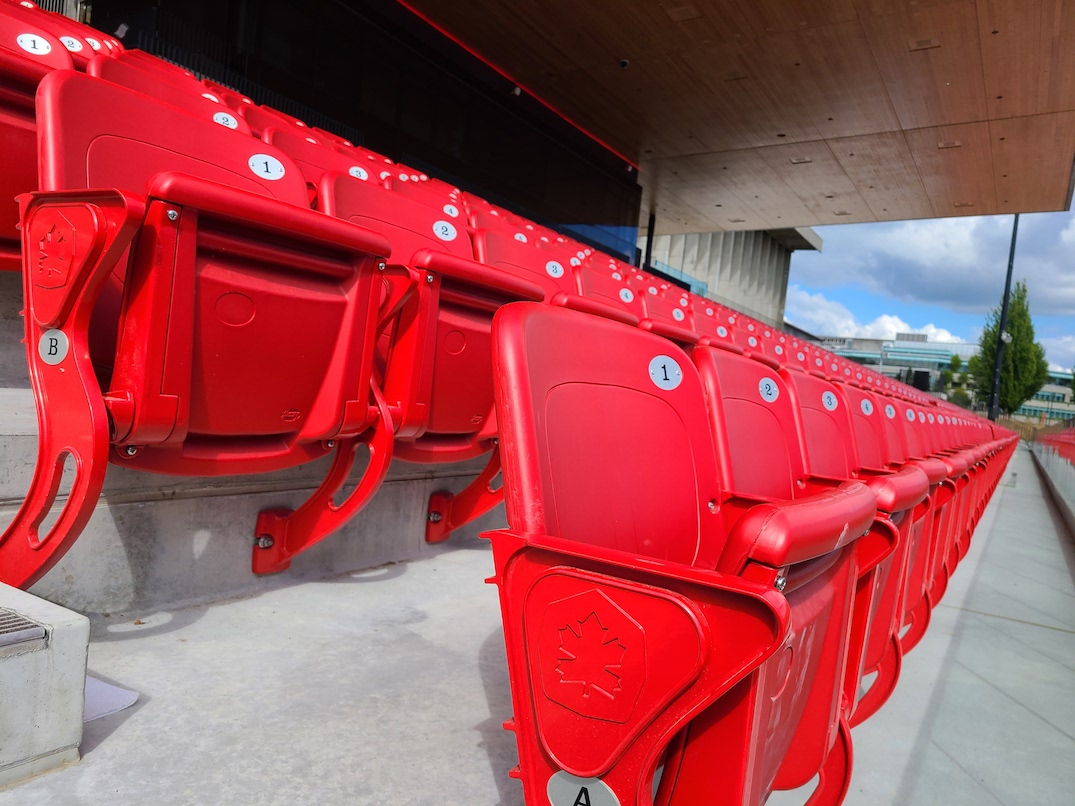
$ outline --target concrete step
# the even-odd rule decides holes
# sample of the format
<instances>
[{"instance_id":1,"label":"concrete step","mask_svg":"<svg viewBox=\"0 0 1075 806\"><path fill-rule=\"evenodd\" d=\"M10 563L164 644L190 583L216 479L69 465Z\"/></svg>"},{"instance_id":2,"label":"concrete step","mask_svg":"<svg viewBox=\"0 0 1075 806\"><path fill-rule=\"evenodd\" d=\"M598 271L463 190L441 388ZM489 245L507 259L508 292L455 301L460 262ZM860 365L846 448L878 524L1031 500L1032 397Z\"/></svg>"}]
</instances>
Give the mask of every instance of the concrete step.
<instances>
[{"instance_id":1,"label":"concrete step","mask_svg":"<svg viewBox=\"0 0 1075 806\"><path fill-rule=\"evenodd\" d=\"M279 507L296 508L321 482L329 463L327 458L298 467L268 474L213 478L185 478L143 473L110 464L102 497L85 531L65 557L32 590L37 595L80 612L92 614L205 602L256 591L275 584L274 579L254 577L250 568L254 524L259 510ZM421 557L429 550L424 540L425 515L428 496L436 490L460 491L484 466L484 457L465 463L436 466L394 462L385 483L368 507L344 528L297 559L285 576L318 577ZM37 457L36 417L31 390L0 388L0 529L11 522L28 489ZM479 529L503 526L502 508L461 532L472 536Z\"/></svg>"}]
</instances>

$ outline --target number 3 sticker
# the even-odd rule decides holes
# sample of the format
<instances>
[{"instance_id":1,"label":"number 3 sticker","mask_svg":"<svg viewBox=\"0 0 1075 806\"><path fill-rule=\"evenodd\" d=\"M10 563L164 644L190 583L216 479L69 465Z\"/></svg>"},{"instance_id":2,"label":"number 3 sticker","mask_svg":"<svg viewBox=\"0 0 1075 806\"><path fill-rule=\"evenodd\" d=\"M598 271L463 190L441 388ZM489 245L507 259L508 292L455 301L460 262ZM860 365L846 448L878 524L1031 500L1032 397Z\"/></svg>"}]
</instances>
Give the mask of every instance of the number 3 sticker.
<instances>
[{"instance_id":1,"label":"number 3 sticker","mask_svg":"<svg viewBox=\"0 0 1075 806\"><path fill-rule=\"evenodd\" d=\"M822 402L825 409L829 411L834 411L837 407L838 404L836 395L830 391L825 391L822 396Z\"/></svg>"},{"instance_id":2,"label":"number 3 sticker","mask_svg":"<svg viewBox=\"0 0 1075 806\"><path fill-rule=\"evenodd\" d=\"M657 355L650 361L648 371L652 382L659 388L666 391L674 390L681 384L683 377L681 367L675 359L665 355Z\"/></svg>"},{"instance_id":3,"label":"number 3 sticker","mask_svg":"<svg viewBox=\"0 0 1075 806\"><path fill-rule=\"evenodd\" d=\"M779 395L779 389L776 383L772 378L764 377L759 382L759 392L763 400L768 403L772 403L778 399Z\"/></svg>"}]
</instances>

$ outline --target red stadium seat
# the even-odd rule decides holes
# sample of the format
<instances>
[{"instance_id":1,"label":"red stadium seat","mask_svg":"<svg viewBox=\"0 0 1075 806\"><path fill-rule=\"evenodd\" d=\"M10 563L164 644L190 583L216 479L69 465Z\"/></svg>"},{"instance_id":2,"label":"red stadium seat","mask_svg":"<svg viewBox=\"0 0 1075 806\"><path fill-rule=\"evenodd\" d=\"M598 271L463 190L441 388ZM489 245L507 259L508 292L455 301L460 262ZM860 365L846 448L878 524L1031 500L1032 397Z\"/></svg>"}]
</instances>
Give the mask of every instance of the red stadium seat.
<instances>
[{"instance_id":1,"label":"red stadium seat","mask_svg":"<svg viewBox=\"0 0 1075 806\"><path fill-rule=\"evenodd\" d=\"M306 186L293 163L270 146L108 82L69 71L47 75L39 91L43 191L23 204L27 353L42 425L40 455L29 498L0 542L0 563L6 583L25 585L42 575L62 554L90 516L103 482L106 460L143 470L180 475L214 475L271 471L335 452L335 460L323 486L297 512L269 511L259 517L253 567L259 574L286 568L292 556L336 529L365 503L384 477L391 455L392 419L373 380L373 345L377 322L376 266L390 248L381 236L305 208ZM36 532L52 505L64 459L70 453L79 464L75 487L53 529L43 538ZM332 500L346 480L360 445L370 446L370 464L358 488L340 505Z\"/></svg>"},{"instance_id":2,"label":"red stadium seat","mask_svg":"<svg viewBox=\"0 0 1075 806\"><path fill-rule=\"evenodd\" d=\"M872 495L859 484L798 502L734 504L722 492L702 386L689 358L670 341L615 322L549 306L522 304L502 308L495 322L494 361L510 531L492 533L515 709L509 728L516 733L525 798L536 804L554 787L608 787L622 803L635 803L649 788L662 754L686 718L695 720L683 751L675 749L660 784L659 803L761 802L799 719L790 719L782 738L763 740L769 724L750 715L752 704L768 710L791 661L809 676L824 644L840 656L838 615L821 631L834 639L803 644L775 587L785 586L824 598L830 580L847 580L849 548L873 518ZM798 685L775 699L805 713L808 697ZM704 750L704 765L693 763L698 750ZM707 741L719 737L717 755Z\"/></svg>"}]
</instances>

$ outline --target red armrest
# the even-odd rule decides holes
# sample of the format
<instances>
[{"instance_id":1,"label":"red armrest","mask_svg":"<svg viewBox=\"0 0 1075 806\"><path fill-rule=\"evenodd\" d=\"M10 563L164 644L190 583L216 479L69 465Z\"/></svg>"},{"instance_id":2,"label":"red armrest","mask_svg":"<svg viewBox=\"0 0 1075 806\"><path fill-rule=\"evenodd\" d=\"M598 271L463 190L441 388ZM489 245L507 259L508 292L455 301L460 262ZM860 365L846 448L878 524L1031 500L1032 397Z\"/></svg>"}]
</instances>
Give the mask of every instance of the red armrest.
<instances>
[{"instance_id":1,"label":"red armrest","mask_svg":"<svg viewBox=\"0 0 1075 806\"><path fill-rule=\"evenodd\" d=\"M833 490L792 501L760 504L743 515L733 528L718 564L718 570L735 574L741 573L749 560L777 568L821 556L844 546L863 535L873 523L876 513L876 498L871 490L859 482L848 482Z\"/></svg>"},{"instance_id":2,"label":"red armrest","mask_svg":"<svg viewBox=\"0 0 1075 806\"><path fill-rule=\"evenodd\" d=\"M625 309L592 298L574 294L558 293L551 299L551 304L587 313L620 322L636 328L639 324L639 318Z\"/></svg>"},{"instance_id":3,"label":"red armrest","mask_svg":"<svg viewBox=\"0 0 1075 806\"><path fill-rule=\"evenodd\" d=\"M951 455L943 455L939 457L945 465L947 469L947 474L949 478L957 478L966 474L968 465L966 458L958 454Z\"/></svg>"},{"instance_id":4,"label":"red armrest","mask_svg":"<svg viewBox=\"0 0 1075 806\"><path fill-rule=\"evenodd\" d=\"M544 289L535 283L509 273L502 269L462 258L448 253L424 248L414 255L413 264L416 268L427 269L478 287L490 288L521 300L542 301L545 295Z\"/></svg>"},{"instance_id":5,"label":"red armrest","mask_svg":"<svg viewBox=\"0 0 1075 806\"><path fill-rule=\"evenodd\" d=\"M922 470L926 475L931 485L935 485L941 483L948 475L948 469L946 465L938 459L930 458L929 458L908 461L904 466L913 466Z\"/></svg>"},{"instance_id":6,"label":"red armrest","mask_svg":"<svg viewBox=\"0 0 1075 806\"><path fill-rule=\"evenodd\" d=\"M875 494L878 510L887 513L902 512L913 508L929 494L930 481L924 471L913 465L908 465L891 474L873 477L865 483Z\"/></svg>"}]
</instances>

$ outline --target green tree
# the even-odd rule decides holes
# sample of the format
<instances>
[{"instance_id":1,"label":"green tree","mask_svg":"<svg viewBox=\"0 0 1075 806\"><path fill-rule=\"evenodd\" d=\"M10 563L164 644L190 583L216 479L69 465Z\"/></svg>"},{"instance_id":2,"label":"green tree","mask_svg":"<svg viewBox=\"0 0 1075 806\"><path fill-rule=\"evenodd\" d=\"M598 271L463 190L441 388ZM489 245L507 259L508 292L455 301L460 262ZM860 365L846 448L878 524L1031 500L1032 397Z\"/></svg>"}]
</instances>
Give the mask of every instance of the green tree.
<instances>
[{"instance_id":1,"label":"green tree","mask_svg":"<svg viewBox=\"0 0 1075 806\"><path fill-rule=\"evenodd\" d=\"M1005 346L1002 358L999 403L1002 412L1009 414L1015 411L1044 385L1048 376L1048 368L1043 347L1034 340L1034 330L1027 300L1027 289L1024 281L1018 281L1012 291L1009 307L1007 330L1013 340ZM993 372L1000 318L1000 305L988 314L979 345L979 353L970 361L970 371L981 395L988 396L992 386Z\"/></svg>"},{"instance_id":2,"label":"green tree","mask_svg":"<svg viewBox=\"0 0 1075 806\"><path fill-rule=\"evenodd\" d=\"M956 388L949 394L948 398L949 402L969 410L972 406L972 399L966 390L961 388Z\"/></svg>"}]
</instances>

